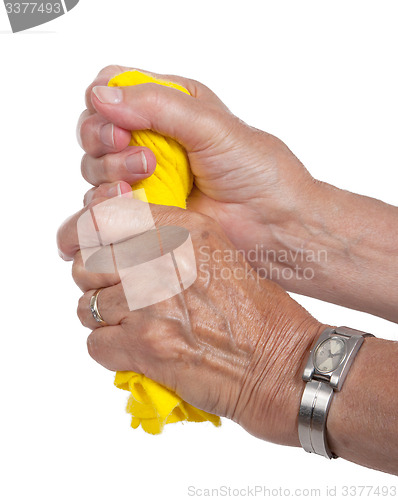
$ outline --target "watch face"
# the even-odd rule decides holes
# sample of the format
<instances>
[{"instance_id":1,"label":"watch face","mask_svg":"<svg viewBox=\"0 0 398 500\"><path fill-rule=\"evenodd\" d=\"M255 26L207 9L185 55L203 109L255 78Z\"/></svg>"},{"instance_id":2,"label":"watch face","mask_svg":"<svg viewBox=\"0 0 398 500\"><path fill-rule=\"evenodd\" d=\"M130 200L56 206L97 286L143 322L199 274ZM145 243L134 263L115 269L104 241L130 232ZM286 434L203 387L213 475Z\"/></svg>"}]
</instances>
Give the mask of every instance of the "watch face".
<instances>
[{"instance_id":1,"label":"watch face","mask_svg":"<svg viewBox=\"0 0 398 500\"><path fill-rule=\"evenodd\" d=\"M338 337L332 337L327 339L319 345L314 354L314 363L316 370L322 373L328 373L334 371L341 363L345 357L346 353L346 348L345 341Z\"/></svg>"}]
</instances>

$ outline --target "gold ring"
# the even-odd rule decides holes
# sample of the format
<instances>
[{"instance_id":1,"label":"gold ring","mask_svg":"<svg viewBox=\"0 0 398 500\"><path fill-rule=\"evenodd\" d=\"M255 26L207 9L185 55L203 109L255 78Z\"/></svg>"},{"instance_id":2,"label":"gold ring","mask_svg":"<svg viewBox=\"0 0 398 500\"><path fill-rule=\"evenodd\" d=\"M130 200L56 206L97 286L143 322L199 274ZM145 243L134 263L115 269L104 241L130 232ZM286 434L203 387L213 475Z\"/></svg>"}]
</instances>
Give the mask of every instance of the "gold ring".
<instances>
[{"instance_id":1,"label":"gold ring","mask_svg":"<svg viewBox=\"0 0 398 500\"><path fill-rule=\"evenodd\" d=\"M104 289L102 288L97 289L91 298L90 303L90 308L92 315L97 322L102 326L107 326L107 324L102 317L98 309L98 299L99 293Z\"/></svg>"}]
</instances>

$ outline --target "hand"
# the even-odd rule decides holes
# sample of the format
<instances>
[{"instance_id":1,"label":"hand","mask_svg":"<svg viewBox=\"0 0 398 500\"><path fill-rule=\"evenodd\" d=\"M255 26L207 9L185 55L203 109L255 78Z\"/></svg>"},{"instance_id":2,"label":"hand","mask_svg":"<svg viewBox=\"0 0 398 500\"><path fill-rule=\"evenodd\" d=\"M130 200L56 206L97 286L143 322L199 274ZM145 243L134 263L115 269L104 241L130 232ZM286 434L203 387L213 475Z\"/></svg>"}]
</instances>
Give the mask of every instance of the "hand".
<instances>
[{"instance_id":1,"label":"hand","mask_svg":"<svg viewBox=\"0 0 398 500\"><path fill-rule=\"evenodd\" d=\"M87 109L82 115L79 126L81 142L88 154L84 156L82 164L83 176L93 184L121 180L131 183L154 171L155 159L149 150L144 150L147 174L128 174L123 160L132 148L126 148L131 135L126 130L149 128L173 137L186 148L195 180L195 187L188 201L188 208L210 216L218 222L232 243L244 252L247 260L260 273L276 282L287 290L374 314L397 322L398 279L393 279L397 274L397 208L372 199L347 192L313 179L300 162L279 139L247 125L234 116L210 90L198 82L174 76L162 76L186 87L193 97L167 87L151 84L109 90L104 87L111 77L127 68L111 66L101 72L86 93ZM101 140L101 125L114 123L114 147L107 147ZM123 98L119 104L104 104L97 96L104 100L105 92L116 92ZM387 286L390 293L384 293Z\"/></svg>"},{"instance_id":2,"label":"hand","mask_svg":"<svg viewBox=\"0 0 398 500\"><path fill-rule=\"evenodd\" d=\"M180 77L167 75L154 75L159 77L179 83L188 89L192 97L170 88L152 84L148 84L117 89L105 87L112 76L129 69L121 66L110 66L102 70L86 92L87 109L79 119L78 134L80 142L87 154L82 159L82 171L84 178L95 186L108 182L122 180L131 184L153 173L157 161L149 149L128 147L130 137L129 130L151 129L174 138L186 148L195 180L195 187L188 201L188 208L210 216L218 222L234 245L246 252L261 243L268 248L275 248L275 228L280 225L285 226L307 209L317 185L304 167L283 142L269 134L249 126L232 114L213 92L199 82ZM106 96L111 97L116 92L122 102L115 104L106 103ZM132 163L133 173L126 168L126 159L134 152ZM250 264L257 266L260 259L253 259Z\"/></svg>"},{"instance_id":3,"label":"hand","mask_svg":"<svg viewBox=\"0 0 398 500\"><path fill-rule=\"evenodd\" d=\"M78 315L83 325L93 330L88 339L88 351L94 359L110 370L130 370L141 373L173 390L189 403L206 411L233 419L254 435L275 442L292 445L299 445L297 433L297 416L303 386L301 375L310 346L323 327L277 285L258 276L232 245L217 222L207 216L187 210L150 204L156 226L176 226L186 228L191 236L196 258L197 278L193 285L174 297L138 310L130 310L118 275L88 272L83 265L82 252L79 248L77 221L95 207L96 225L101 228L101 237L109 241L123 238L123 228L141 223L133 214L137 214L136 200L114 198L101 205L115 186L104 185L92 192L85 208L67 220L58 231L58 247L66 259L73 259L73 277L84 293L79 302ZM102 327L93 319L89 307L90 298L98 287L106 287L101 291L99 303L100 313L109 326ZM139 287L143 284L133 279L134 286ZM122 185L122 192L128 190L128 185Z\"/></svg>"}]
</instances>

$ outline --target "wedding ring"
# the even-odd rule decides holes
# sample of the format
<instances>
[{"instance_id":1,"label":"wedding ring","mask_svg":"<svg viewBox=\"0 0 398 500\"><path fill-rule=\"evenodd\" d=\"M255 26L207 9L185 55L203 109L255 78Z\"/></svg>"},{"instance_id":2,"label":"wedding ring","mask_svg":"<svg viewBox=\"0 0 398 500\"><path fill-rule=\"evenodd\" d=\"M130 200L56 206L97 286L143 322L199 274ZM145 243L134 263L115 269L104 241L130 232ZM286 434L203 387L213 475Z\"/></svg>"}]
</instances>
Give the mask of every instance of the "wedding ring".
<instances>
[{"instance_id":1,"label":"wedding ring","mask_svg":"<svg viewBox=\"0 0 398 500\"><path fill-rule=\"evenodd\" d=\"M103 288L99 288L99 289L95 291L95 292L91 298L90 303L90 308L92 315L97 322L102 326L107 326L107 324L102 317L99 311L98 306L98 300L99 294Z\"/></svg>"}]
</instances>

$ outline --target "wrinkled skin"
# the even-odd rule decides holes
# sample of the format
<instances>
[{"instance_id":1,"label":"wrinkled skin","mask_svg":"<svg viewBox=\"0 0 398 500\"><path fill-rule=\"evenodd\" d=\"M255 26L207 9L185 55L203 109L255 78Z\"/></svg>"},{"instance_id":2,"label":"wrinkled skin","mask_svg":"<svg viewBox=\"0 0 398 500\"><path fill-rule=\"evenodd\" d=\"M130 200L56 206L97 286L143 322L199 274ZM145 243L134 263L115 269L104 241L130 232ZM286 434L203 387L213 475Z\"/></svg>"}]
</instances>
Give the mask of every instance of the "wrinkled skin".
<instances>
[{"instance_id":1,"label":"wrinkled skin","mask_svg":"<svg viewBox=\"0 0 398 500\"><path fill-rule=\"evenodd\" d=\"M322 327L277 284L259 278L233 246L217 222L202 214L176 208L151 205L152 214L157 226L176 225L189 229L195 251L198 276L194 284L182 293L172 298L136 311L129 311L118 274L99 274L88 272L83 266L76 228L78 217L103 200L110 187L104 184L94 192L88 205L64 223L58 232L58 246L66 259L74 259L73 274L75 281L85 293L79 302L78 314L82 324L94 330L88 338L88 351L94 359L110 370L130 370L142 373L175 391L188 402L204 410L233 419L256 436L284 444L298 445L297 434L297 411L302 388L301 371L310 346ZM98 287L105 287L100 294L99 305L101 314L109 326L99 327L89 311L89 300ZM121 219L115 209L114 215L107 210L105 223L114 229ZM209 263L203 256L203 246L211 257ZM230 255L237 256L231 263Z\"/></svg>"},{"instance_id":2,"label":"wrinkled skin","mask_svg":"<svg viewBox=\"0 0 398 500\"><path fill-rule=\"evenodd\" d=\"M187 203L190 209L211 217L165 208L153 208L157 223L185 225L192 235L199 265L203 240L214 251L242 249L253 268L268 271L268 275L286 289L397 321L396 238L397 208L374 199L354 194L313 179L282 141L242 122L206 87L198 82L171 75L159 75L181 84L190 91L191 96L153 84L108 91L106 85L111 77L129 68L111 66L102 70L86 92L86 109L79 119L78 139L86 153L82 161L82 174L95 188L86 193L85 204L91 206L98 199L128 192L131 184L152 175L157 160L149 149L129 147L130 130L151 129L175 138L187 151L196 183ZM221 271L244 271L249 265L240 257L234 262L216 261L209 278L200 274L195 284L180 296L134 312L128 312L117 275L87 273L83 268L72 217L59 231L60 256L74 260L73 273L76 281L85 293L80 301L78 312L83 324L95 330L89 337L88 346L92 357L109 368L140 370L176 390L189 402L206 410L230 417L258 437L285 444L298 445L297 416L303 385L301 375L310 345L324 327L317 322L276 285L249 273L230 279L218 280ZM396 411L394 359L396 344L380 339L366 339L345 382L344 390L335 394L327 422L328 441L335 454L357 463L397 474ZM327 260L311 261L314 279L304 280L302 274L272 275L270 264L275 264L279 271L295 269L296 259L249 258L249 252L258 245L276 252L298 252L304 259L314 251L327 249ZM100 329L89 313L88 302L94 291L101 286L100 309L111 326ZM381 419L369 418L369 409L374 407L376 397Z\"/></svg>"},{"instance_id":3,"label":"wrinkled skin","mask_svg":"<svg viewBox=\"0 0 398 500\"><path fill-rule=\"evenodd\" d=\"M281 140L263 131L253 128L237 118L209 88L199 82L174 75L153 75L180 84L189 90L191 97L175 89L153 84L147 84L110 90L122 93L122 102L118 104L104 104L96 95L103 95L103 88L113 76L129 69L121 66L110 66L103 69L86 91L86 109L81 115L78 125L78 139L86 153L82 161L82 173L85 179L95 186L121 180L131 184L151 175L155 171L156 160L152 152L145 148L128 146L131 137L128 130L151 129L174 138L185 147L194 177L195 186L188 200L188 207L212 217L219 223L233 244L238 248L248 251L260 242L266 247L274 248L275 243L274 228L285 227L294 222L298 214L304 214L310 209L308 201L319 196L319 183L315 181L301 163ZM134 173L127 170L125 162L127 156L141 151L145 154L147 170L145 174L136 154L136 169Z\"/></svg>"}]
</instances>

